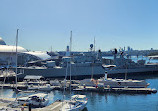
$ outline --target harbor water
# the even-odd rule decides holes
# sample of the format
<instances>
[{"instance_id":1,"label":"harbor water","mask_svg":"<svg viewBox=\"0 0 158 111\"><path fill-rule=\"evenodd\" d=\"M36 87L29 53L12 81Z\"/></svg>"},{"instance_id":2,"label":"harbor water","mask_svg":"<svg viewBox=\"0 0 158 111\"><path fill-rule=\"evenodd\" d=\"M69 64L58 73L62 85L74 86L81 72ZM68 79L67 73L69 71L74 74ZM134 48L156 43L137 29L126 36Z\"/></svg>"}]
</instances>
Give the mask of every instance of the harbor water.
<instances>
[{"instance_id":1,"label":"harbor water","mask_svg":"<svg viewBox=\"0 0 158 111\"><path fill-rule=\"evenodd\" d=\"M107 92L109 93L90 92L76 92L72 91L71 94L84 94L86 95L88 99L88 103L84 111L158 111L158 93L144 94L123 93L113 93ZM144 80L151 84L147 87L154 88L157 90L158 90L158 73L156 74L148 74L142 75L144 74L138 75L136 77L136 75L128 77L128 74L127 77L129 79L135 79ZM65 92L65 96L63 96L63 91L55 90L52 91L48 93L49 103L48 105L59 99L63 100L63 98L68 99L70 99L70 95L69 91L67 91ZM14 98L16 97L16 93L11 89L0 89L0 97L3 98ZM27 94L29 93L23 94L25 93L18 93L17 97L28 95L32 94L31 93ZM137 57L132 57L132 60L137 61ZM152 60L152 62L158 62L158 60ZM142 58L145 59L147 60L148 63L149 59L147 58ZM140 57L139 59L141 59Z\"/></svg>"},{"instance_id":2,"label":"harbor water","mask_svg":"<svg viewBox=\"0 0 158 111\"><path fill-rule=\"evenodd\" d=\"M74 94L84 94L86 95L88 99L88 103L86 109L85 107L84 111L158 111L158 93L146 94L136 94L128 93L124 94L120 93L107 93L89 92L72 92L72 96ZM158 89L158 74L154 74L156 75L146 76L139 77L139 79L147 80L146 81L151 84L150 85L149 87L153 88ZM50 104L58 99L63 99L63 92L61 91L55 90L48 93L49 103ZM0 91L1 97L8 98L14 98L16 97L15 91L14 93L12 89L1 89ZM67 92L65 92L65 99L69 99L70 98L70 94L67 90ZM29 95L27 94L19 93L17 96L19 97L20 96ZM133 77L136 78L138 77Z\"/></svg>"}]
</instances>

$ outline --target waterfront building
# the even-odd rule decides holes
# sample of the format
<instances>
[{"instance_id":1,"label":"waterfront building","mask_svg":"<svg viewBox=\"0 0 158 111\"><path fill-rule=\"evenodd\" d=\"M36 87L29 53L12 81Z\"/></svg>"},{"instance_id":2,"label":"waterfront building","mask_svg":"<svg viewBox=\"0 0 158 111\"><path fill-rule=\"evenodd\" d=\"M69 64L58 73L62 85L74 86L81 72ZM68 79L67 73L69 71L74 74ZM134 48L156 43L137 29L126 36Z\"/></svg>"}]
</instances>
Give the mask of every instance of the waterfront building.
<instances>
[{"instance_id":1,"label":"waterfront building","mask_svg":"<svg viewBox=\"0 0 158 111\"><path fill-rule=\"evenodd\" d=\"M16 46L8 45L6 44L4 40L0 37L0 66L2 67L6 67L11 66L9 67L15 66L16 61L15 57L16 59ZM20 46L17 46L18 60L18 65L24 65L28 62L30 61L43 60L50 58L51 56L48 55L47 52L41 52L39 51L31 52Z\"/></svg>"}]
</instances>

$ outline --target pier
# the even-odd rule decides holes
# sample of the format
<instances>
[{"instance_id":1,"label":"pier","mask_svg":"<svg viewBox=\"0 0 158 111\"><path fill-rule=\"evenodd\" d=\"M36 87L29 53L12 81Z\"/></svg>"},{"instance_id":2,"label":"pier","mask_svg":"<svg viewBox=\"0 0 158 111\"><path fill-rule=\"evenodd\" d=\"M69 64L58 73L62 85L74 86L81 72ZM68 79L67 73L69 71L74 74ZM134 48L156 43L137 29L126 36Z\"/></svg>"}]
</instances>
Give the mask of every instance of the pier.
<instances>
[{"instance_id":1,"label":"pier","mask_svg":"<svg viewBox=\"0 0 158 111\"><path fill-rule=\"evenodd\" d=\"M20 105L16 107L8 107L11 106L14 101L15 103L15 98L0 98L0 110L2 110L3 109L7 111L7 110L10 111L22 111L22 109L23 107L24 111L29 111L29 110L28 106L22 106ZM41 108L31 108L31 111L60 111L60 107L61 108L63 103L61 102L63 101L56 101L51 104L45 107Z\"/></svg>"},{"instance_id":2,"label":"pier","mask_svg":"<svg viewBox=\"0 0 158 111\"><path fill-rule=\"evenodd\" d=\"M148 94L155 93L158 91L156 89L146 88L126 88L128 87L122 88L111 88L97 87L92 87L88 86L84 87L85 86L79 86L79 88L73 90L76 91L87 91L96 92L100 92L104 93L105 92L120 93L139 93Z\"/></svg>"},{"instance_id":3,"label":"pier","mask_svg":"<svg viewBox=\"0 0 158 111\"><path fill-rule=\"evenodd\" d=\"M136 93L143 94L147 94L156 93L157 91L156 89L146 88L126 88L128 87L122 88L112 88L96 87L84 86L80 86L77 88L72 90L75 91L91 92L108 93L129 93L136 94L134 93L138 94ZM15 98L0 98L0 110L18 111L29 111L29 107L27 106L18 105L18 103ZM61 107L65 103L60 100L56 100L56 101L45 107L41 108L31 108L31 111L60 111ZM14 107L15 106L17 107Z\"/></svg>"},{"instance_id":4,"label":"pier","mask_svg":"<svg viewBox=\"0 0 158 111\"><path fill-rule=\"evenodd\" d=\"M60 111L61 108L63 103L61 102L63 101L55 101L54 103L50 104L50 105L43 108L40 108L32 109L32 111Z\"/></svg>"},{"instance_id":5,"label":"pier","mask_svg":"<svg viewBox=\"0 0 158 111\"><path fill-rule=\"evenodd\" d=\"M78 84L75 84L71 86L75 86L71 89L74 91L85 91L100 92L105 92L120 93L144 93L148 94L153 93L157 93L157 90L156 89L146 88L130 88L126 87L122 88L117 88L99 87L85 86L87 87L83 86L79 86ZM8 88L14 88L15 86L15 84L0 84L0 87L6 88L10 89ZM17 84L18 89L27 89L28 86L20 84ZM51 86L52 88L52 90L63 90L63 87L57 86ZM65 88L68 89L69 89L69 87Z\"/></svg>"}]
</instances>

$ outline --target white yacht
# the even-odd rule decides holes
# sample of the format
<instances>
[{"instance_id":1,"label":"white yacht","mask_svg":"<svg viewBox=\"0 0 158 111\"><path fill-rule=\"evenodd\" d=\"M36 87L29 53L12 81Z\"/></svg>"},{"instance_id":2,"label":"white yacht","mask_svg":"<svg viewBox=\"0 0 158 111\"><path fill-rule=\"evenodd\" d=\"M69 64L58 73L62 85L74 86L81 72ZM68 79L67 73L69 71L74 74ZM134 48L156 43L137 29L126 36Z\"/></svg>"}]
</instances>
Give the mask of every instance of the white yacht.
<instances>
[{"instance_id":1,"label":"white yacht","mask_svg":"<svg viewBox=\"0 0 158 111\"><path fill-rule=\"evenodd\" d=\"M27 105L31 104L33 107L43 107L47 105L49 101L47 97L49 95L42 93L36 93L38 94L34 94L26 97L22 97L17 99L18 103L24 105L24 104Z\"/></svg>"},{"instance_id":2,"label":"white yacht","mask_svg":"<svg viewBox=\"0 0 158 111\"><path fill-rule=\"evenodd\" d=\"M54 87L50 86L50 84L47 84L43 85L32 85L28 86L27 90L28 89L29 90L33 90L46 91L50 91L54 89L52 88Z\"/></svg>"},{"instance_id":3,"label":"white yacht","mask_svg":"<svg viewBox=\"0 0 158 111\"><path fill-rule=\"evenodd\" d=\"M61 111L82 111L86 106L88 101L87 100L86 96L84 95L74 95L70 98L73 98L71 100L67 100L67 102L65 99L64 104L62 108Z\"/></svg>"},{"instance_id":4,"label":"white yacht","mask_svg":"<svg viewBox=\"0 0 158 111\"><path fill-rule=\"evenodd\" d=\"M51 84L48 84L48 81L44 81L44 77L40 76L28 75L24 77L24 81L23 82L19 82L19 84L24 84L28 86L28 90L35 90L46 91L50 91L54 88L49 85Z\"/></svg>"},{"instance_id":5,"label":"white yacht","mask_svg":"<svg viewBox=\"0 0 158 111\"><path fill-rule=\"evenodd\" d=\"M46 84L46 85L39 86L38 89L40 91L49 91L53 90L53 87L50 86L50 84Z\"/></svg>"},{"instance_id":6,"label":"white yacht","mask_svg":"<svg viewBox=\"0 0 158 111\"><path fill-rule=\"evenodd\" d=\"M16 73L12 70L9 69L5 70L0 70L0 77L15 77Z\"/></svg>"},{"instance_id":7,"label":"white yacht","mask_svg":"<svg viewBox=\"0 0 158 111\"><path fill-rule=\"evenodd\" d=\"M129 80L125 79L117 79L107 78L107 71L105 74L105 77L95 80L96 79L85 79L80 81L80 85L83 86L95 86L93 87L100 86L112 88L122 88L126 87L131 88L145 88L149 86L149 83L145 82L147 81L141 80L137 80L127 79Z\"/></svg>"}]
</instances>

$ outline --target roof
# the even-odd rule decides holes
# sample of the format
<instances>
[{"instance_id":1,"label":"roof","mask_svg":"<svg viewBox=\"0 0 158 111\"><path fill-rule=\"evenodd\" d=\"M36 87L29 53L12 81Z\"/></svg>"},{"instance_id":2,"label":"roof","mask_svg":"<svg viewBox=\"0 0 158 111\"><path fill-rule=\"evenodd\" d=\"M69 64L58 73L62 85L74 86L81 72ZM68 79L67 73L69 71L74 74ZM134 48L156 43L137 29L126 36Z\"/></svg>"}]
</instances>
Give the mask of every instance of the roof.
<instances>
[{"instance_id":1,"label":"roof","mask_svg":"<svg viewBox=\"0 0 158 111\"><path fill-rule=\"evenodd\" d=\"M0 45L0 52L16 52L16 46L2 45ZM18 46L17 48L17 52L27 52L27 50L22 47Z\"/></svg>"},{"instance_id":2,"label":"roof","mask_svg":"<svg viewBox=\"0 0 158 111\"><path fill-rule=\"evenodd\" d=\"M26 79L40 79L45 78L43 76L39 76L31 75L27 75L23 78Z\"/></svg>"},{"instance_id":3,"label":"roof","mask_svg":"<svg viewBox=\"0 0 158 111\"><path fill-rule=\"evenodd\" d=\"M2 38L0 36L0 45L6 45L6 44Z\"/></svg>"},{"instance_id":4,"label":"roof","mask_svg":"<svg viewBox=\"0 0 158 111\"><path fill-rule=\"evenodd\" d=\"M24 52L24 54L27 54L35 56L41 59L41 60L45 60L51 58L51 56L49 56L46 52L36 51L34 52Z\"/></svg>"},{"instance_id":5,"label":"roof","mask_svg":"<svg viewBox=\"0 0 158 111\"><path fill-rule=\"evenodd\" d=\"M74 95L73 94L72 99L77 98L81 98L82 99L86 97L86 95Z\"/></svg>"}]
</instances>

